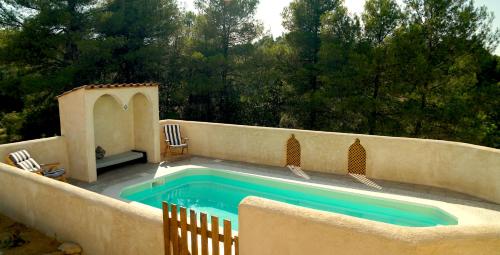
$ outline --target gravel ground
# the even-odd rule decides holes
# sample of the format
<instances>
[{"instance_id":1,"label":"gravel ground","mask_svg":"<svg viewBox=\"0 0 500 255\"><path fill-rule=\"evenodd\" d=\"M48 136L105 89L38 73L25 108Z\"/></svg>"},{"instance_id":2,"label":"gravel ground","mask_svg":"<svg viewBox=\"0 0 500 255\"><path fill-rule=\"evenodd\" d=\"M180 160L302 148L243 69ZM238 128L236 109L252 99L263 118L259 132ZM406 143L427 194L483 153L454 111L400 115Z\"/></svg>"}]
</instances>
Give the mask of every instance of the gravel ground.
<instances>
[{"instance_id":1,"label":"gravel ground","mask_svg":"<svg viewBox=\"0 0 500 255\"><path fill-rule=\"evenodd\" d=\"M0 214L0 255L35 255L48 254L58 251L58 247L61 243L52 238L48 237L41 233L22 224L18 223L7 217Z\"/></svg>"}]
</instances>

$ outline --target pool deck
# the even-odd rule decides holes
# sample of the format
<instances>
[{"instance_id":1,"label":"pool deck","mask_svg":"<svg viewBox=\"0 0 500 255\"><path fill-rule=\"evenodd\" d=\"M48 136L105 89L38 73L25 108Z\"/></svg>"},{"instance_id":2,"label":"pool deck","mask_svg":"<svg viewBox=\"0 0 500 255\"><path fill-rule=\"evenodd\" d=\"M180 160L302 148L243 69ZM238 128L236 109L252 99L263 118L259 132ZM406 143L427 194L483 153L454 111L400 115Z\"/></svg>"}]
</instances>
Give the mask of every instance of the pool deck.
<instances>
[{"instance_id":1,"label":"pool deck","mask_svg":"<svg viewBox=\"0 0 500 255\"><path fill-rule=\"evenodd\" d=\"M181 169L205 167L273 177L302 182L334 189L365 194L378 197L409 201L436 206L452 214L458 218L460 225L488 225L500 219L500 205L488 202L475 197L443 189L419 185L401 183L377 180L370 180L363 176L351 175L339 175L304 171L311 178L309 180L296 176L289 169L285 168L266 166L208 158L185 156L174 160L166 161L159 164L134 164L110 170L99 175L97 182L89 184L70 179L70 184L107 196L125 201L118 196L123 188L136 184L148 181Z\"/></svg>"}]
</instances>

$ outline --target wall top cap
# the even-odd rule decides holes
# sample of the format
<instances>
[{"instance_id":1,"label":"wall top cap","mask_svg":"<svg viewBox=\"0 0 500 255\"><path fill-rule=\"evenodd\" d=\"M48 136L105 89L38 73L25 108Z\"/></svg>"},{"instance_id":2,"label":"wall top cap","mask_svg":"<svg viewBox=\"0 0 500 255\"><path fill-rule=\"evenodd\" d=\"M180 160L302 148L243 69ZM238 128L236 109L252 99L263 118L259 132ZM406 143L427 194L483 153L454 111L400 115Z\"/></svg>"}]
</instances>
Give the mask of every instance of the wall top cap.
<instances>
[{"instance_id":1,"label":"wall top cap","mask_svg":"<svg viewBox=\"0 0 500 255\"><path fill-rule=\"evenodd\" d=\"M78 90L83 89L87 90L96 89L102 89L119 88L123 88L144 87L157 87L159 83L155 83L152 82L148 83L125 83L105 84L93 84L85 85L78 87L72 89L63 93L56 98L58 98L71 93Z\"/></svg>"}]
</instances>

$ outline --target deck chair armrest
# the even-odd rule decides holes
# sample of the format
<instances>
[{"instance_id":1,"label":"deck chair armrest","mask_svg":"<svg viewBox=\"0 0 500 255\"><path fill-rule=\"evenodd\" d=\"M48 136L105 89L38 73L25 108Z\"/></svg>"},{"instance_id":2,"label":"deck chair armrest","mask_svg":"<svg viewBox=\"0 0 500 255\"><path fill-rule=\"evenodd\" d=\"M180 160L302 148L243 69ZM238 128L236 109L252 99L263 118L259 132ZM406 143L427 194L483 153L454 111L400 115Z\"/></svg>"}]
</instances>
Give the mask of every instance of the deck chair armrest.
<instances>
[{"instance_id":1,"label":"deck chair armrest","mask_svg":"<svg viewBox=\"0 0 500 255\"><path fill-rule=\"evenodd\" d=\"M40 166L57 166L61 164L58 162L53 162L55 163L50 163L40 164Z\"/></svg>"},{"instance_id":2,"label":"deck chair armrest","mask_svg":"<svg viewBox=\"0 0 500 255\"><path fill-rule=\"evenodd\" d=\"M166 141L167 145L170 145L171 144L170 141L171 140L165 139L165 143ZM186 137L181 139L184 141L182 142L186 142L190 139Z\"/></svg>"},{"instance_id":3,"label":"deck chair armrest","mask_svg":"<svg viewBox=\"0 0 500 255\"><path fill-rule=\"evenodd\" d=\"M51 170L59 166L61 164L58 162L54 162L56 163L50 163L40 164L41 167L46 169Z\"/></svg>"},{"instance_id":4,"label":"deck chair armrest","mask_svg":"<svg viewBox=\"0 0 500 255\"><path fill-rule=\"evenodd\" d=\"M33 171L30 173L34 173L39 175L43 175L43 172L46 171L42 169L37 171Z\"/></svg>"}]
</instances>

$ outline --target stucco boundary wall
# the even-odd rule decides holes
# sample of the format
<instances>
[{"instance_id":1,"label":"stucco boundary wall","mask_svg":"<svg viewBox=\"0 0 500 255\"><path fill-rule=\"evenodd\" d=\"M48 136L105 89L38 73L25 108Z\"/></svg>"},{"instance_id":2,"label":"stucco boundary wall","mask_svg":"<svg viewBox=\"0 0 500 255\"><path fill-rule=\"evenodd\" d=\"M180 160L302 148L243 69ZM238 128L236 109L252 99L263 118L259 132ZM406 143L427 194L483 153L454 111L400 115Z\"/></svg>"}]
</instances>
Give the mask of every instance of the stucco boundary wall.
<instances>
[{"instance_id":1,"label":"stucco boundary wall","mask_svg":"<svg viewBox=\"0 0 500 255\"><path fill-rule=\"evenodd\" d=\"M61 164L58 166L64 168L68 173L70 172L67 152L66 141L65 137L58 136L54 136L56 137L45 138L33 140L29 140L20 142L5 144L0 144L0 162L4 163L9 153L25 149L29 152L31 157L35 159L39 164L57 163Z\"/></svg>"},{"instance_id":2,"label":"stucco boundary wall","mask_svg":"<svg viewBox=\"0 0 500 255\"><path fill-rule=\"evenodd\" d=\"M240 254L245 255L257 254L262 255L284 254L293 255L311 254L320 255L324 254L347 255L370 255L374 254L395 255L419 255L442 254L452 255L469 254L496 255L500 250L500 225L484 226L442 226L426 228L418 228L404 227L345 216L341 214L330 213L291 205L275 201L254 197L248 197L239 204L239 226Z\"/></svg>"},{"instance_id":3,"label":"stucco boundary wall","mask_svg":"<svg viewBox=\"0 0 500 255\"><path fill-rule=\"evenodd\" d=\"M162 144L162 153L166 149L164 140L163 127L166 123L173 123L180 124L182 135L189 137L189 154L215 158L281 167L285 166L285 146L288 139L293 133L300 143L301 147L301 165L303 169L312 171L339 174L347 174L348 148L358 137L367 152L366 175L370 178L438 187L456 191L482 198L500 204L500 150L491 148L462 143L434 140L352 134L262 127L174 120L161 120L160 125Z\"/></svg>"},{"instance_id":4,"label":"stucco boundary wall","mask_svg":"<svg viewBox=\"0 0 500 255\"><path fill-rule=\"evenodd\" d=\"M164 253L163 248L162 216L160 210L148 210L134 204L129 204L61 182L23 171L0 162L0 212L17 221L21 222L61 241L72 241L81 245L85 254L128 255L145 254L160 255Z\"/></svg>"}]
</instances>

